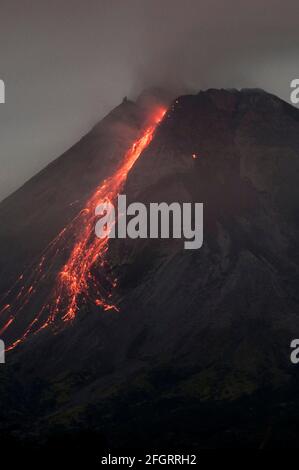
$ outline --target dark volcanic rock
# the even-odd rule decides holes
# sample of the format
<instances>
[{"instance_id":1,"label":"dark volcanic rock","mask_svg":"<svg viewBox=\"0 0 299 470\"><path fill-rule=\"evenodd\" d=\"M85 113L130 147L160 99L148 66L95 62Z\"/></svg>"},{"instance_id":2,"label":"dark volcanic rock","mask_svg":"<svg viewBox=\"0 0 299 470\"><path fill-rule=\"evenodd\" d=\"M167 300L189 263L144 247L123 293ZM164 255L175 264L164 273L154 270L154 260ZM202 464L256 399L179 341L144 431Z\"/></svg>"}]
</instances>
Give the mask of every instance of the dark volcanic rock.
<instances>
[{"instance_id":1,"label":"dark volcanic rock","mask_svg":"<svg viewBox=\"0 0 299 470\"><path fill-rule=\"evenodd\" d=\"M76 144L59 158L55 160L18 190L0 203L0 218L1 222L0 241L0 292L16 278L19 273L34 260L63 227L82 209L86 200L104 178L110 175L116 167L126 150L136 139L146 117L146 113L141 105L127 100L117 107Z\"/></svg>"},{"instance_id":2,"label":"dark volcanic rock","mask_svg":"<svg viewBox=\"0 0 299 470\"><path fill-rule=\"evenodd\" d=\"M259 446L267 429L268 416L282 405L281 389L287 398L291 413L298 413L292 393L298 389L294 368L289 361L290 341L299 334L298 256L299 154L299 112L276 97L259 90L209 90L193 96L183 96L174 101L150 145L142 155L130 173L125 190L129 201L204 202L204 246L199 250L184 250L181 240L115 240L110 243L109 259L120 281L118 298L121 314L98 313L85 306L73 326L54 336L47 331L30 340L12 356L18 365L20 375L30 381L36 376L46 380L45 390L41 389L39 400L40 413L35 433L65 425L66 430L75 425L107 432L113 443L113 436L125 444L130 443L125 430L142 422L144 433L134 435L140 445L148 439L155 443L152 433L155 426L162 426L164 442L185 444L192 434L195 444L213 446L223 434L229 442ZM0 206L1 217L14 217L0 241L15 252L12 262L2 249L1 257L12 272L18 259L25 260L25 252L37 251L74 212L65 208L74 198L82 201L119 159L128 141L115 140L115 134L103 132L100 124L100 141L94 132ZM30 200L34 206L34 225L41 225L40 231L31 233L32 220L19 216L30 209ZM191 431L184 434L177 424L188 417ZM202 422L213 427L208 437L197 423ZM220 426L216 418L206 418L211 411L224 416ZM243 412L249 427L234 417ZM25 242L18 248L20 233L25 233ZM254 423L246 414L248 409L254 410ZM135 105L125 103L132 111L135 123ZM52 227L45 236L44 227L46 221ZM97 159L98 151L103 148L103 160ZM87 163L82 161L82 153L89 155ZM169 430L167 422L169 416L174 417ZM19 205L24 198L27 208Z\"/></svg>"},{"instance_id":3,"label":"dark volcanic rock","mask_svg":"<svg viewBox=\"0 0 299 470\"><path fill-rule=\"evenodd\" d=\"M124 306L128 321L135 325L136 333L144 335L135 350L135 358L146 360L175 362L178 367L201 367L204 375L209 367L215 369L228 368L245 383L243 392L254 389L265 383L265 372L268 385L289 380L289 341L299 331L297 283L298 279L298 227L299 113L290 106L273 96L261 91L247 90L240 92L210 90L194 96L184 96L176 100L158 131L155 140L136 164L129 176L126 189L129 199L145 202L156 201L204 202L204 244L202 249L193 251L183 250L181 242L127 241L113 243L114 263L118 267L123 284ZM210 398L224 395L237 396L240 392L238 383L224 384L222 390L210 390Z\"/></svg>"}]
</instances>

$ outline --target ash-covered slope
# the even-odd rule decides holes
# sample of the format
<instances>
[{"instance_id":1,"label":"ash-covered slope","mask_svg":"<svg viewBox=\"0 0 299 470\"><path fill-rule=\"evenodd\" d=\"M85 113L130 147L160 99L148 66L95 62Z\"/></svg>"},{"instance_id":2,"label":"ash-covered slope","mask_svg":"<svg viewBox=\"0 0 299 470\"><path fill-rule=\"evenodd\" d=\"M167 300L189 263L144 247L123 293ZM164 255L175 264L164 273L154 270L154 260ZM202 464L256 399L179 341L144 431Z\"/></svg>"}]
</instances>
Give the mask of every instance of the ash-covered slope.
<instances>
[{"instance_id":1,"label":"ash-covered slope","mask_svg":"<svg viewBox=\"0 0 299 470\"><path fill-rule=\"evenodd\" d=\"M258 90L231 91L209 90L193 96L183 96L174 101L151 143L130 172L124 192L130 201L151 202L204 202L204 246L199 250L184 250L182 240L111 240L108 257L119 280L117 295L120 314L99 312L92 306L83 306L74 324L55 336L49 331L44 331L29 340L9 357L18 363L18 376L31 384L38 410L33 432L49 434L87 429L104 434L110 446L117 441L118 445L153 444L208 446L221 445L264 445L265 439L274 443L283 439L279 433L287 416L299 417L295 398L298 387L295 370L289 361L290 341L299 334L298 258L299 160L299 112L274 96ZM25 413L28 425L32 426L32 417L25 402L20 414ZM296 438L291 426L285 439L291 442ZM32 386L37 377L42 378L38 390Z\"/></svg>"},{"instance_id":2,"label":"ash-covered slope","mask_svg":"<svg viewBox=\"0 0 299 470\"><path fill-rule=\"evenodd\" d=\"M209 90L194 96L184 96L175 101L151 146L136 164L129 176L126 188L129 199L146 202L157 201L204 202L204 245L199 251L183 250L182 242L129 241L113 244L115 263L119 267L125 298L124 304L131 324L137 325L136 341L127 345L134 357L175 363L177 367L201 370L186 382L186 387L195 381L196 392L200 398L232 398L257 389L261 386L287 382L290 378L289 342L299 332L298 301L298 220L299 198L298 178L299 172L299 112L274 96L258 90L230 91Z\"/></svg>"},{"instance_id":3,"label":"ash-covered slope","mask_svg":"<svg viewBox=\"0 0 299 470\"><path fill-rule=\"evenodd\" d=\"M0 203L0 217L1 221L0 240L0 292L4 291L27 266L31 264L48 244L84 206L87 199L103 179L111 174L128 148L136 139L147 117L147 109L149 105L141 98L136 104L126 99L99 123L85 136L62 156L55 160L18 190Z\"/></svg>"}]
</instances>

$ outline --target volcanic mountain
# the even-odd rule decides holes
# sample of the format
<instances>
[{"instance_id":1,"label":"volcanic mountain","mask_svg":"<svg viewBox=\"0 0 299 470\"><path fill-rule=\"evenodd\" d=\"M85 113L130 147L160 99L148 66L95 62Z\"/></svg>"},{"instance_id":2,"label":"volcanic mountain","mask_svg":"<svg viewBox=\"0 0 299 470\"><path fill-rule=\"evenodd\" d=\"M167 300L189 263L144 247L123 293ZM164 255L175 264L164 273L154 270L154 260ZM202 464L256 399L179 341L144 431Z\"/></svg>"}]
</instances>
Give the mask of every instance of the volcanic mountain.
<instances>
[{"instance_id":1,"label":"volcanic mountain","mask_svg":"<svg viewBox=\"0 0 299 470\"><path fill-rule=\"evenodd\" d=\"M207 447L228 446L260 447L293 444L299 411L296 401L298 382L295 366L290 363L290 341L298 335L299 225L299 111L276 97L260 90L210 90L193 95L181 96L171 102L164 115L165 103L141 97L136 103L125 100L77 144L0 205L1 228L0 243L2 307L1 336L14 347L7 354L7 365L1 371L2 433L47 441L61 435L79 435L83 432L92 433L109 446L155 445ZM125 158L134 156L117 191L127 195L128 202L202 202L204 206L204 244L200 250L184 250L183 240L110 240L99 260L95 249L87 270L85 253L94 247L92 240L78 245L77 232L65 237L64 227L72 227L72 220L85 224L87 219L78 216L96 202L97 191L106 184L111 185ZM77 288L81 270L88 274L83 280L92 284L87 296L81 288L70 311L66 310L65 290L55 289L55 279L63 274ZM51 311L51 295L57 308ZM281 432L290 416L287 432ZM83 245L83 256L77 254Z\"/></svg>"}]
</instances>

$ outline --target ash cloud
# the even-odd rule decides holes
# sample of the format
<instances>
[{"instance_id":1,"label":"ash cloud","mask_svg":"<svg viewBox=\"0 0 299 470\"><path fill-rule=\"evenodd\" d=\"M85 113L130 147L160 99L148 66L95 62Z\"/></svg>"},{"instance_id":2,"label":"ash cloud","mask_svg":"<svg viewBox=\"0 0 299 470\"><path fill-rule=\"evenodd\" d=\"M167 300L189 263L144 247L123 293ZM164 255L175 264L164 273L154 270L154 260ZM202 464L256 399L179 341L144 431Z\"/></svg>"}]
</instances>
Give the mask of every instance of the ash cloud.
<instances>
[{"instance_id":1,"label":"ash cloud","mask_svg":"<svg viewBox=\"0 0 299 470\"><path fill-rule=\"evenodd\" d=\"M299 12L298 1L258 0L247 1L183 0L91 0L87 3L77 0L25 0L21 2L12 0L1 4L0 54L0 77L6 84L6 104L0 108L0 134L1 150L0 199L6 196L71 145L126 96L135 99L146 87L161 86L175 94L192 92L211 87L260 87L289 100L289 82L299 74L297 55L299 40L297 21Z\"/></svg>"}]
</instances>

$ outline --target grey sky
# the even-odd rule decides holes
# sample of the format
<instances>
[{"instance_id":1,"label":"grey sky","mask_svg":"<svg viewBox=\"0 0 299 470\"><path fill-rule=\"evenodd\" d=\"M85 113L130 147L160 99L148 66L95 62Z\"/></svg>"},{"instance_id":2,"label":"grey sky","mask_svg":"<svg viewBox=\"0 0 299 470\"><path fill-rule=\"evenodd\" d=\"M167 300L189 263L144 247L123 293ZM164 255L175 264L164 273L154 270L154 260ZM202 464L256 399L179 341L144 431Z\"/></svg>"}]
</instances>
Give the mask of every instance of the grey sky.
<instances>
[{"instance_id":1,"label":"grey sky","mask_svg":"<svg viewBox=\"0 0 299 470\"><path fill-rule=\"evenodd\" d=\"M22 183L73 144L126 95L133 98L146 86L163 85L181 92L187 90L194 91L211 87L261 87L289 100L289 82L299 75L298 53L299 39L298 25L299 5L298 0L217 0L59 0L12 0L6 1L0 0L0 77L6 83L6 105L0 105L0 199L19 187Z\"/></svg>"}]
</instances>

